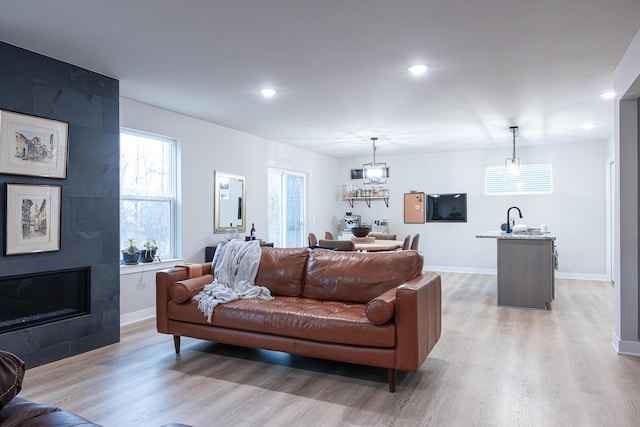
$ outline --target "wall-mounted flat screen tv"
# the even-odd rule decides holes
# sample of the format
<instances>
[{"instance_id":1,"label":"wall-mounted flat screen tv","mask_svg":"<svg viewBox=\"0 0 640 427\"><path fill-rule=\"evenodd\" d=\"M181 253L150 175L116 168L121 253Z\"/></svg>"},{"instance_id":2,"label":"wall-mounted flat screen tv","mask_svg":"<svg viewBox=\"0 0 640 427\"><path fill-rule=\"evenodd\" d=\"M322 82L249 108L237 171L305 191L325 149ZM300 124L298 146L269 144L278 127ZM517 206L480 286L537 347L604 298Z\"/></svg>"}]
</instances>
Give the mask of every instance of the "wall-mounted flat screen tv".
<instances>
[{"instance_id":1,"label":"wall-mounted flat screen tv","mask_svg":"<svg viewBox=\"0 0 640 427\"><path fill-rule=\"evenodd\" d=\"M455 194L427 194L427 222L467 222L467 193L457 193Z\"/></svg>"}]
</instances>

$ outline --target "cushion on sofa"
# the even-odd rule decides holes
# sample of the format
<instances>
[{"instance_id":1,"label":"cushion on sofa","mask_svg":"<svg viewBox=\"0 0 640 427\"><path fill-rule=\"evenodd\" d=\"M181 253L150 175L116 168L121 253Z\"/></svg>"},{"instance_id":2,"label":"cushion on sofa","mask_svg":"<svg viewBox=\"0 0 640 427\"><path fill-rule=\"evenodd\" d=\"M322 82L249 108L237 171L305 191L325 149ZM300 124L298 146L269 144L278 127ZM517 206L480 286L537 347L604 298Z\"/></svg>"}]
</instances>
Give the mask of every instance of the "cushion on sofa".
<instances>
[{"instance_id":1,"label":"cushion on sofa","mask_svg":"<svg viewBox=\"0 0 640 427\"><path fill-rule=\"evenodd\" d=\"M206 316L197 309L197 300L184 304L169 303L167 313L169 318L176 321L234 330L261 333L270 335L336 344L370 347L389 348L395 346L395 325L392 321L382 325L375 325L366 318L364 304L354 304L332 301L323 301L299 297L277 296L272 299L266 300L256 298L242 299L218 305L213 312L212 322L208 323Z\"/></svg>"},{"instance_id":2,"label":"cushion on sofa","mask_svg":"<svg viewBox=\"0 0 640 427\"><path fill-rule=\"evenodd\" d=\"M396 287L412 279L422 272L423 262L423 256L417 251L402 251L377 253L340 252L328 251L310 251L305 279L303 295L309 298L338 301L355 302L365 304L392 288Z\"/></svg>"},{"instance_id":3,"label":"cushion on sofa","mask_svg":"<svg viewBox=\"0 0 640 427\"><path fill-rule=\"evenodd\" d=\"M394 287L387 291L383 294L369 301L366 306L365 314L370 321L375 324L384 324L392 318L395 312L395 306L396 292L397 288Z\"/></svg>"},{"instance_id":4,"label":"cushion on sofa","mask_svg":"<svg viewBox=\"0 0 640 427\"><path fill-rule=\"evenodd\" d=\"M309 252L308 248L282 248L262 247L262 254L257 274L255 281L256 285L267 287L270 291L272 295L291 296L301 296L303 287L306 264Z\"/></svg>"},{"instance_id":5,"label":"cushion on sofa","mask_svg":"<svg viewBox=\"0 0 640 427\"><path fill-rule=\"evenodd\" d=\"M3 351L0 351L0 411L20 392L25 371L25 364L19 357L11 353Z\"/></svg>"},{"instance_id":6,"label":"cushion on sofa","mask_svg":"<svg viewBox=\"0 0 640 427\"><path fill-rule=\"evenodd\" d=\"M169 293L172 300L178 303L181 303L189 300L199 293L205 285L213 282L213 275L207 273L206 275L176 282L170 285L169 289Z\"/></svg>"}]
</instances>

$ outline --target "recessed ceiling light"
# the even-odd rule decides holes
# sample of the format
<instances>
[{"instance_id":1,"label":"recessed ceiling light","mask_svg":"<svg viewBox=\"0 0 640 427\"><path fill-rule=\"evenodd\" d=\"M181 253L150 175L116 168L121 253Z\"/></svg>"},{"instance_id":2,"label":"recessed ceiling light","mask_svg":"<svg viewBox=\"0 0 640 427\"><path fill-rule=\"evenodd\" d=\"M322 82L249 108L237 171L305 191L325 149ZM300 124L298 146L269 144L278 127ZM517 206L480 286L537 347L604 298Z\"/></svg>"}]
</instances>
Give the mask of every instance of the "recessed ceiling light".
<instances>
[{"instance_id":1,"label":"recessed ceiling light","mask_svg":"<svg viewBox=\"0 0 640 427\"><path fill-rule=\"evenodd\" d=\"M600 98L601 97L604 99L613 99L615 96L616 95L615 92L611 91L607 92L605 92L600 94Z\"/></svg>"},{"instance_id":2,"label":"recessed ceiling light","mask_svg":"<svg viewBox=\"0 0 640 427\"><path fill-rule=\"evenodd\" d=\"M414 75L418 76L423 74L430 68L426 65L422 64L415 64L417 65L410 66L407 70Z\"/></svg>"},{"instance_id":3,"label":"recessed ceiling light","mask_svg":"<svg viewBox=\"0 0 640 427\"><path fill-rule=\"evenodd\" d=\"M263 88L265 89L261 89L260 92L264 97L269 98L273 97L276 93L276 90L271 88Z\"/></svg>"},{"instance_id":4,"label":"recessed ceiling light","mask_svg":"<svg viewBox=\"0 0 640 427\"><path fill-rule=\"evenodd\" d=\"M591 122L586 122L588 123L584 123L582 127L586 130L590 130L594 128L595 126L595 124Z\"/></svg>"}]
</instances>

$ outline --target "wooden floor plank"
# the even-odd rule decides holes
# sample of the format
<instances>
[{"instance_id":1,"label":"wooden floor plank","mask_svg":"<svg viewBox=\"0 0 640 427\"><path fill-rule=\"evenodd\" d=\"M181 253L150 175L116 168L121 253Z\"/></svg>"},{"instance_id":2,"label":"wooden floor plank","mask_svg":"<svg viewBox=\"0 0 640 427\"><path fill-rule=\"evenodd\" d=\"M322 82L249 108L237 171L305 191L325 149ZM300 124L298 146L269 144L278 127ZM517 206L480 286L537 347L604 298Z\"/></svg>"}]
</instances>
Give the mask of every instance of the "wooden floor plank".
<instances>
[{"instance_id":1,"label":"wooden floor plank","mask_svg":"<svg viewBox=\"0 0 640 427\"><path fill-rule=\"evenodd\" d=\"M612 285L600 281L556 280L556 300L549 311L496 307L496 276L442 272L442 338L417 373L398 373L397 393L387 392L387 369L372 368L183 338L181 355L174 355L172 336L157 334L153 320L123 327L121 343L28 370L21 397L62 407L106 426L159 426L170 423L183 423L198 427L221 426L533 426L637 426L640 421L640 358L617 355L611 345L614 312Z\"/></svg>"}]
</instances>

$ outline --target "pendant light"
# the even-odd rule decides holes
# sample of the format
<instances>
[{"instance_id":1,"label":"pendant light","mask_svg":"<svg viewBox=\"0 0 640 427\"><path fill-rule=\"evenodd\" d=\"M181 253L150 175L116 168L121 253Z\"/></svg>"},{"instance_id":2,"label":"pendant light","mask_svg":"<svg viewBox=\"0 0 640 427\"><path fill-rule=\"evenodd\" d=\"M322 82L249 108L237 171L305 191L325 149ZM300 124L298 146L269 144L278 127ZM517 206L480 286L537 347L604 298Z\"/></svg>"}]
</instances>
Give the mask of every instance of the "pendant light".
<instances>
[{"instance_id":1,"label":"pendant light","mask_svg":"<svg viewBox=\"0 0 640 427\"><path fill-rule=\"evenodd\" d=\"M372 185L385 184L387 181L387 166L386 162L376 162L375 154L378 148L376 145L377 137L371 137L373 153L373 158L372 162L363 164L363 184L368 185Z\"/></svg>"},{"instance_id":2,"label":"pendant light","mask_svg":"<svg viewBox=\"0 0 640 427\"><path fill-rule=\"evenodd\" d=\"M516 131L518 130L518 126L511 126L510 129L513 134L513 147L512 158L505 158L505 169L509 174L514 175L520 175L521 171L520 164L520 159L516 157L516 145L515 140L516 136Z\"/></svg>"}]
</instances>

